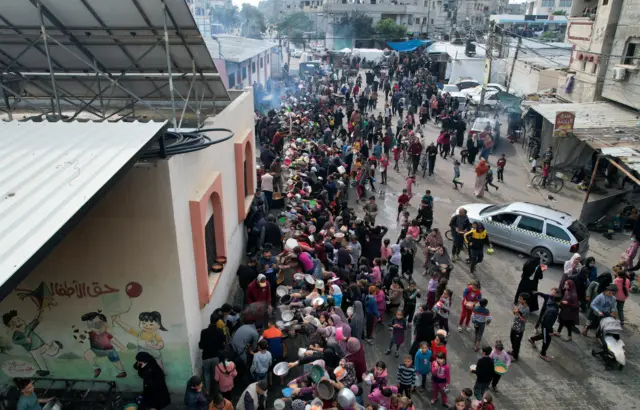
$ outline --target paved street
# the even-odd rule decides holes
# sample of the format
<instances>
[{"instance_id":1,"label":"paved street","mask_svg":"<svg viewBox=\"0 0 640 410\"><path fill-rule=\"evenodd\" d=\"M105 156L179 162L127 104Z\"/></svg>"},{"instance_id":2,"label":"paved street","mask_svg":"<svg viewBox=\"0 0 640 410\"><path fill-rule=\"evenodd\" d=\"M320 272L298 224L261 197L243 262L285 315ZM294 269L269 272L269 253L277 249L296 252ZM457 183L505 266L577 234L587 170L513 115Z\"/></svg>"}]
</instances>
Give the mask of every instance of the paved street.
<instances>
[{"instance_id":1,"label":"paved street","mask_svg":"<svg viewBox=\"0 0 640 410\"><path fill-rule=\"evenodd\" d=\"M640 351L635 344L640 339L637 334L637 298L633 294L625 307L629 324L623 338L627 346L627 367L621 371L604 371L604 365L591 355L591 349L596 346L595 339L575 335L573 342L565 342L555 337L548 353L556 359L550 363L543 361L527 342L523 342L520 359L501 380L497 397L497 409L538 409L543 406L548 409L627 409L638 408L627 399L628 392L637 391L640 381L636 373ZM509 349L509 335L512 318L511 309L524 258L511 250L497 248L493 256L487 256L475 275L481 281L483 296L489 300L488 306L494 319L485 331L484 342L492 344L500 338ZM489 203L524 201L548 205L578 215L584 194L568 183L553 201L548 200L546 191L539 192L527 186L530 176L520 146L510 144L503 138L496 152L506 154L505 183L499 185L499 191L492 190L479 200ZM430 189L435 199L434 226L446 231L450 216L458 206L479 201L473 196L474 171L470 165L461 165L461 180L466 185L457 192L452 189L452 160L437 158L435 176L424 178L418 176L417 194L411 201L411 214L415 216L423 190ZM460 311L461 292L471 279L468 267L464 262L458 262L451 275L450 286L454 293L453 313L450 318L451 333L448 342L449 362L452 369L452 389L449 396L452 401L462 388L472 386L476 377L469 373L469 365L474 364L479 356L473 350L473 333L459 333L455 330ZM407 170L401 168L402 174L390 170L388 185L381 187L387 194L377 200L382 209L377 222L390 228L388 236L394 240L400 232L395 219L398 192L403 188ZM623 237L619 236L616 241L608 241L599 235L592 234L591 244L592 254L598 259L600 271L616 262L621 252ZM396 371L400 359L383 355L390 337L385 328L380 327L377 333L375 346L367 346L367 360L370 365L381 359L387 363L391 380L395 382ZM561 266L555 265L546 272L540 290L545 291L558 284L561 274ZM435 140L439 130L429 123L424 137L426 145ZM413 277L426 296L427 280L417 267ZM415 394L416 408L432 408L424 395ZM524 338L531 336L537 313L530 318ZM424 262L420 249L415 266L420 268ZM496 155L490 157L490 163L495 165ZM408 351L408 343L402 350Z\"/></svg>"}]
</instances>

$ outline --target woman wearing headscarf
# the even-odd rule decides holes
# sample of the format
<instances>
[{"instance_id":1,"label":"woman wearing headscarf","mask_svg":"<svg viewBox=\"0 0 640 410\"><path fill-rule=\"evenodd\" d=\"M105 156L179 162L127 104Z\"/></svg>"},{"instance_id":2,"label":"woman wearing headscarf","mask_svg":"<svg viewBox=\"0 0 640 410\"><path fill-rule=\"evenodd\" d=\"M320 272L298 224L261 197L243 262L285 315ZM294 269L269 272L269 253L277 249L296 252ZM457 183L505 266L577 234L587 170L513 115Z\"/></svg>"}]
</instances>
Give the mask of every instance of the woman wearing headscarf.
<instances>
[{"instance_id":1,"label":"woman wearing headscarf","mask_svg":"<svg viewBox=\"0 0 640 410\"><path fill-rule=\"evenodd\" d=\"M367 369L366 361L365 352L363 345L360 341L354 337L352 337L347 340L347 354L346 359L354 365L358 381L361 381L362 374L366 373Z\"/></svg>"},{"instance_id":2,"label":"woman wearing headscarf","mask_svg":"<svg viewBox=\"0 0 640 410\"><path fill-rule=\"evenodd\" d=\"M562 294L564 294L565 288L564 284L569 277L578 273L579 273L582 268L581 259L581 254L575 253L569 260L565 262L562 275L559 284L558 288L559 288Z\"/></svg>"},{"instance_id":3,"label":"woman wearing headscarf","mask_svg":"<svg viewBox=\"0 0 640 410\"><path fill-rule=\"evenodd\" d=\"M359 300L355 300L353 308L353 313L349 320L351 331L352 336L360 340L364 339L366 323L366 319L365 316L362 302Z\"/></svg>"},{"instance_id":4,"label":"woman wearing headscarf","mask_svg":"<svg viewBox=\"0 0 640 410\"><path fill-rule=\"evenodd\" d=\"M418 350L421 342L427 342L429 346L435 338L435 331L434 327L436 316L432 310L428 309L427 305L422 305L414 320L414 329L415 337L409 352L412 358L414 357Z\"/></svg>"},{"instance_id":5,"label":"woman wearing headscarf","mask_svg":"<svg viewBox=\"0 0 640 410\"><path fill-rule=\"evenodd\" d=\"M339 306L338 307L342 305L343 296L341 288L336 284L335 283L330 285L330 294L333 298L335 306Z\"/></svg>"},{"instance_id":6,"label":"woman wearing headscarf","mask_svg":"<svg viewBox=\"0 0 640 410\"><path fill-rule=\"evenodd\" d=\"M474 193L476 197L483 197L484 193L486 180L489 170L489 168L484 159L481 159L475 169L476 174L476 178L474 188Z\"/></svg>"},{"instance_id":7,"label":"woman wearing headscarf","mask_svg":"<svg viewBox=\"0 0 640 410\"><path fill-rule=\"evenodd\" d=\"M145 408L160 410L168 406L171 402L170 395L165 380L165 375L155 359L148 352L138 352L135 358L136 362L133 367L138 371L138 375L143 379L143 386L142 403Z\"/></svg>"},{"instance_id":8,"label":"woman wearing headscarf","mask_svg":"<svg viewBox=\"0 0 640 410\"><path fill-rule=\"evenodd\" d=\"M587 307L586 300L586 291L588 286L589 280L589 274L590 268L586 265L577 273L569 276L568 279L573 281L575 285L577 295L580 307L580 310L584 313Z\"/></svg>"},{"instance_id":9,"label":"woman wearing headscarf","mask_svg":"<svg viewBox=\"0 0 640 410\"><path fill-rule=\"evenodd\" d=\"M514 299L514 306L518 304L518 298L521 293L526 293L530 296L527 302L531 313L539 310L538 298L535 294L538 290L539 281L543 278L543 271L541 266L539 257L532 257L525 262L522 268L522 275Z\"/></svg>"},{"instance_id":10,"label":"woman wearing headscarf","mask_svg":"<svg viewBox=\"0 0 640 410\"><path fill-rule=\"evenodd\" d=\"M563 328L566 327L568 332L568 337L562 339L565 341L572 341L572 329L579 324L579 302L576 290L576 286L572 280L569 279L565 281L564 295L562 300L559 305L559 322L560 324L557 333L551 333L555 336L560 336Z\"/></svg>"},{"instance_id":11,"label":"woman wearing headscarf","mask_svg":"<svg viewBox=\"0 0 640 410\"><path fill-rule=\"evenodd\" d=\"M367 245L364 250L364 255L371 260L381 257L381 247L383 238L386 234L388 232L388 228L383 226L375 226L368 231L368 240Z\"/></svg>"},{"instance_id":12,"label":"woman wearing headscarf","mask_svg":"<svg viewBox=\"0 0 640 410\"><path fill-rule=\"evenodd\" d=\"M397 266L399 269L401 266L401 256L400 247L398 244L394 244L390 246L392 253L392 254L389 260L390 264Z\"/></svg>"},{"instance_id":13,"label":"woman wearing headscarf","mask_svg":"<svg viewBox=\"0 0 640 410\"><path fill-rule=\"evenodd\" d=\"M425 271L422 275L427 275L427 271L430 267L430 262L433 255L439 246L443 246L443 239L440 232L438 228L434 228L425 238L425 244L424 253L425 261L424 265Z\"/></svg>"},{"instance_id":14,"label":"woman wearing headscarf","mask_svg":"<svg viewBox=\"0 0 640 410\"><path fill-rule=\"evenodd\" d=\"M347 323L343 322L339 315L333 313L330 317L330 323L334 326L336 330L336 334L335 339L342 350L346 350L346 341L351 335L351 327Z\"/></svg>"}]
</instances>

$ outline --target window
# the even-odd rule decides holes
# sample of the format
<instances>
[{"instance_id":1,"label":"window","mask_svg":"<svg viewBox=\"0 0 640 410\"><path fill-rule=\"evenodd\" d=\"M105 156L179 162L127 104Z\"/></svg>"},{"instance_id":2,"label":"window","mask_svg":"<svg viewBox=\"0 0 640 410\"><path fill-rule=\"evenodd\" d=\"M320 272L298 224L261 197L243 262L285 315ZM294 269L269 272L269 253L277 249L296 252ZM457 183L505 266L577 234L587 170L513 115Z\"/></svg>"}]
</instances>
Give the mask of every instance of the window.
<instances>
[{"instance_id":1,"label":"window","mask_svg":"<svg viewBox=\"0 0 640 410\"><path fill-rule=\"evenodd\" d=\"M544 224L542 220L535 218L528 217L522 216L518 224L518 228L526 230L535 233L542 233L543 224Z\"/></svg>"},{"instance_id":2,"label":"window","mask_svg":"<svg viewBox=\"0 0 640 410\"><path fill-rule=\"evenodd\" d=\"M605 5L609 4L608 3L608 0L603 0L602 4Z\"/></svg>"},{"instance_id":3,"label":"window","mask_svg":"<svg viewBox=\"0 0 640 410\"><path fill-rule=\"evenodd\" d=\"M235 73L228 75L228 86L229 88L233 88L234 87L236 82L235 81Z\"/></svg>"},{"instance_id":4,"label":"window","mask_svg":"<svg viewBox=\"0 0 640 410\"><path fill-rule=\"evenodd\" d=\"M260 68L263 68L264 64L264 58L262 57L260 57L259 62Z\"/></svg>"},{"instance_id":5,"label":"window","mask_svg":"<svg viewBox=\"0 0 640 410\"><path fill-rule=\"evenodd\" d=\"M251 71L252 73L256 73L256 62L252 62L251 65Z\"/></svg>"},{"instance_id":6,"label":"window","mask_svg":"<svg viewBox=\"0 0 640 410\"><path fill-rule=\"evenodd\" d=\"M555 7L555 0L542 0L541 3L541 7L551 8Z\"/></svg>"},{"instance_id":7,"label":"window","mask_svg":"<svg viewBox=\"0 0 640 410\"><path fill-rule=\"evenodd\" d=\"M241 71L237 71L236 73L237 77L236 81L239 85L240 84L242 83L241 72Z\"/></svg>"},{"instance_id":8,"label":"window","mask_svg":"<svg viewBox=\"0 0 640 410\"><path fill-rule=\"evenodd\" d=\"M572 0L560 0L559 5L559 7L568 8L572 6Z\"/></svg>"},{"instance_id":9,"label":"window","mask_svg":"<svg viewBox=\"0 0 640 410\"><path fill-rule=\"evenodd\" d=\"M587 62L586 59L581 61L581 69L582 71L586 71L586 66Z\"/></svg>"},{"instance_id":10,"label":"window","mask_svg":"<svg viewBox=\"0 0 640 410\"><path fill-rule=\"evenodd\" d=\"M597 70L597 65L598 67L597 62L596 64L595 62L591 64L591 73L595 74Z\"/></svg>"},{"instance_id":11,"label":"window","mask_svg":"<svg viewBox=\"0 0 640 410\"><path fill-rule=\"evenodd\" d=\"M207 268L210 275L212 272L212 267L215 263L217 256L215 234L214 216L212 215L208 221L205 226L205 244L207 263Z\"/></svg>"},{"instance_id":12,"label":"window","mask_svg":"<svg viewBox=\"0 0 640 410\"><path fill-rule=\"evenodd\" d=\"M502 214L493 215L491 218L492 221L495 222L507 225L510 225L514 223L518 216L519 215L508 213L500 213Z\"/></svg>"},{"instance_id":13,"label":"window","mask_svg":"<svg viewBox=\"0 0 640 410\"><path fill-rule=\"evenodd\" d=\"M431 23L429 24L433 25L434 23L434 19L431 19Z\"/></svg>"},{"instance_id":14,"label":"window","mask_svg":"<svg viewBox=\"0 0 640 410\"><path fill-rule=\"evenodd\" d=\"M561 240L570 242L571 240L568 234L561 228L551 224L547 223L546 228L546 234L551 237Z\"/></svg>"},{"instance_id":15,"label":"window","mask_svg":"<svg viewBox=\"0 0 640 410\"><path fill-rule=\"evenodd\" d=\"M640 39L635 39L628 42L626 48L624 55L623 64L630 65L634 65L640 63Z\"/></svg>"},{"instance_id":16,"label":"window","mask_svg":"<svg viewBox=\"0 0 640 410\"><path fill-rule=\"evenodd\" d=\"M247 67L245 66L246 67L242 67L242 80L246 80L247 76Z\"/></svg>"}]
</instances>

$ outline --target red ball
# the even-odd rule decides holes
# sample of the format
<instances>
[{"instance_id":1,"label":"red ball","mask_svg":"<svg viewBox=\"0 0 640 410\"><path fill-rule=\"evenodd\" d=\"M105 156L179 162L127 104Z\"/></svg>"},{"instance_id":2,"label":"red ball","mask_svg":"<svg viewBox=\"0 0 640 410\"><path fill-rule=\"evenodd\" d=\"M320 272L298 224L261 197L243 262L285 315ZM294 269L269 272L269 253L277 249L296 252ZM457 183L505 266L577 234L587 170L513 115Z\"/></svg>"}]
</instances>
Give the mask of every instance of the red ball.
<instances>
[{"instance_id":1,"label":"red ball","mask_svg":"<svg viewBox=\"0 0 640 410\"><path fill-rule=\"evenodd\" d=\"M142 287L139 283L135 282L129 282L126 286L126 287L125 291L128 297L132 298L136 298L140 296L142 292L143 288Z\"/></svg>"}]
</instances>

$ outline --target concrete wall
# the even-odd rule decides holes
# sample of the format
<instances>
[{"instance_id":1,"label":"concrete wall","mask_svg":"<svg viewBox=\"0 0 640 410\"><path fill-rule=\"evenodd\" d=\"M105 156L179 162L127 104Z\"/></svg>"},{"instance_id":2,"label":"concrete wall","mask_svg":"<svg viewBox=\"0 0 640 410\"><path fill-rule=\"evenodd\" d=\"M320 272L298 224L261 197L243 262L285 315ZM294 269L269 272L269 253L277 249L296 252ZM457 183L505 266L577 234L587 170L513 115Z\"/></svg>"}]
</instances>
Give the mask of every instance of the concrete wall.
<instances>
[{"instance_id":1,"label":"concrete wall","mask_svg":"<svg viewBox=\"0 0 640 410\"><path fill-rule=\"evenodd\" d=\"M613 71L616 65L623 63L623 57L617 57L625 54L627 45L630 40L640 43L640 0L625 0L623 4L612 45L610 52L612 56L609 61L605 75L605 82L602 93L603 97L634 108L640 109L640 70L627 70L627 79L623 81L615 81L612 79L613 75ZM635 64L640 65L640 60L636 59ZM639 43L636 47L640 47Z\"/></svg>"},{"instance_id":2,"label":"concrete wall","mask_svg":"<svg viewBox=\"0 0 640 410\"><path fill-rule=\"evenodd\" d=\"M237 193L238 189L236 176L235 145L239 139L253 131L253 95L250 87L246 93L237 98L224 110L214 117L206 121L204 128L222 127L231 129L236 134L234 138L201 151L172 157L169 161L169 166L177 241L177 253L182 280L182 298L184 305L186 330L191 358L195 371L200 365L200 351L197 347L201 329L208 325L210 316L214 309L224 304L233 293L236 280L236 272L245 252L245 233L239 217ZM213 180L219 176L222 182L222 207L224 211L224 231L228 261L221 274L209 276L211 286L209 303L201 309L199 302L199 296L190 211L190 201L199 200ZM224 137L226 133L211 133L209 138L216 139ZM216 233L221 228L216 225ZM255 166L252 170L255 179Z\"/></svg>"},{"instance_id":3,"label":"concrete wall","mask_svg":"<svg viewBox=\"0 0 640 410\"><path fill-rule=\"evenodd\" d=\"M95 369L101 369L97 380L116 380L119 389L141 391L142 383L133 367L138 346L154 351L164 365L170 390L183 393L185 380L193 374L189 355L185 312L181 302L182 287L173 214L172 195L167 161L159 161L151 168L133 168L121 179L34 271L0 305L5 324L0 327L0 361L2 370L0 377L5 382L11 377L27 377L37 375L36 370L47 370L50 378L93 379ZM96 357L90 346L89 331L112 334L115 351L111 350L110 357ZM14 327L16 321L38 326L28 335L27 344L18 342L22 332ZM106 322L97 319L83 320L82 316L93 312L103 314ZM115 378L123 370L127 372L127 377ZM40 337L45 344L36 352ZM12 319L12 309L17 316Z\"/></svg>"}]
</instances>

